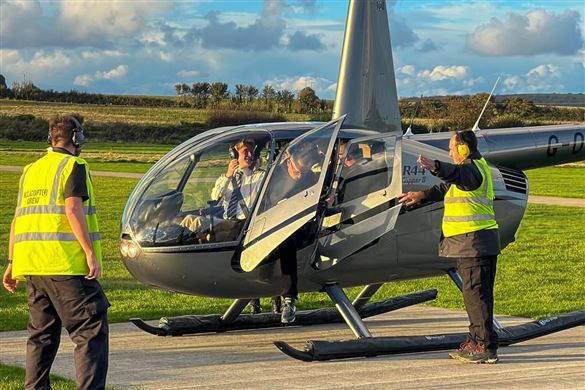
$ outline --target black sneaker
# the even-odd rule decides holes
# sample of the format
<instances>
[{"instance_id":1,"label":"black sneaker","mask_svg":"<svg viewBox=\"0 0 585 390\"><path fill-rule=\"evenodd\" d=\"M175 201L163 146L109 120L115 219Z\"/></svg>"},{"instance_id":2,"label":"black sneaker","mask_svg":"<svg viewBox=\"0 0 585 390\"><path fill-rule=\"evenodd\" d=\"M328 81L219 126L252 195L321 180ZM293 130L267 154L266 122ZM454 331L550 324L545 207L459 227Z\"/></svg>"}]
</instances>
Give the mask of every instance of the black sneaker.
<instances>
[{"instance_id":1,"label":"black sneaker","mask_svg":"<svg viewBox=\"0 0 585 390\"><path fill-rule=\"evenodd\" d=\"M467 356L473 351L474 347L474 346L471 341L468 340L460 344L458 349L449 353L449 357L453 359L458 359L462 357L463 356Z\"/></svg>"},{"instance_id":2,"label":"black sneaker","mask_svg":"<svg viewBox=\"0 0 585 390\"><path fill-rule=\"evenodd\" d=\"M295 299L293 298L288 298L288 297L284 299L284 304L282 309L281 320L282 323L291 323L295 321L296 317L296 312Z\"/></svg>"},{"instance_id":3,"label":"black sneaker","mask_svg":"<svg viewBox=\"0 0 585 390\"><path fill-rule=\"evenodd\" d=\"M466 356L461 356L457 359L466 363L479 364L495 364L499 361L497 353L498 352L486 350L484 346L480 344L477 344L471 353Z\"/></svg>"},{"instance_id":4,"label":"black sneaker","mask_svg":"<svg viewBox=\"0 0 585 390\"><path fill-rule=\"evenodd\" d=\"M262 312L262 309L260 304L260 300L261 299L258 298L250 300L250 310L251 314L258 314Z\"/></svg>"},{"instance_id":5,"label":"black sneaker","mask_svg":"<svg viewBox=\"0 0 585 390\"><path fill-rule=\"evenodd\" d=\"M272 304L272 312L276 314L277 314L281 313L282 309L282 301L280 296L276 296L278 297L273 297L271 302Z\"/></svg>"}]
</instances>

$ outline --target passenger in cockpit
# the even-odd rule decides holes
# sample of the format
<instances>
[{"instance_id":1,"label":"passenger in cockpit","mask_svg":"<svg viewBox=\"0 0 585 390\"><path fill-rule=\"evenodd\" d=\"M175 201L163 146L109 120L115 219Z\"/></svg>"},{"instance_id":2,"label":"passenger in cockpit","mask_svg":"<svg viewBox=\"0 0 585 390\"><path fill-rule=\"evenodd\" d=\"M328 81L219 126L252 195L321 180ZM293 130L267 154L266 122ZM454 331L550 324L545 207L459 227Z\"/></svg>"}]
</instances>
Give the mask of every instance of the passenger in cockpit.
<instances>
[{"instance_id":1,"label":"passenger in cockpit","mask_svg":"<svg viewBox=\"0 0 585 390\"><path fill-rule=\"evenodd\" d=\"M251 139L242 139L230 149L230 160L226 173L221 175L217 180L211 194L212 201L221 202L223 210L222 217L217 223L212 223L210 219L197 215L186 215L179 225L194 232L199 235L208 236L210 241L230 241L236 239L250 211L251 206L258 194L264 173L259 167L259 157L254 155L256 143Z\"/></svg>"},{"instance_id":2,"label":"passenger in cockpit","mask_svg":"<svg viewBox=\"0 0 585 390\"><path fill-rule=\"evenodd\" d=\"M279 179L277 187L270 189L266 196L269 207L277 204L308 188L317 182L319 175L313 171L315 165L320 159L319 152L316 146L310 143L305 143L294 146L286 153L285 158L276 169L275 173ZM297 284L298 280L297 269L297 250L302 247L306 235L302 228L282 243L277 250L280 261L282 280L282 295L284 299L284 304L282 308L281 322L288 323L295 321L296 315L296 302L298 294Z\"/></svg>"}]
</instances>

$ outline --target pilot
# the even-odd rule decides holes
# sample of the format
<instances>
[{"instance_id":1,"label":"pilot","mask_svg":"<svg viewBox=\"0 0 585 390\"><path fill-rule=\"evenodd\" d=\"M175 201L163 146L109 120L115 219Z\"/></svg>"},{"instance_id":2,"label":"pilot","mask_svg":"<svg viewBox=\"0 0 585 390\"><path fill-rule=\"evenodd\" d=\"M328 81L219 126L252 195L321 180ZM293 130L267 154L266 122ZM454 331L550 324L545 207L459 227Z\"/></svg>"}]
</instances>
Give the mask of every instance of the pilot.
<instances>
[{"instance_id":1,"label":"pilot","mask_svg":"<svg viewBox=\"0 0 585 390\"><path fill-rule=\"evenodd\" d=\"M221 202L223 209L223 219L213 227L213 240L218 241L228 241L235 240L240 232L244 222L250 211L249 209L259 193L261 183L265 172L258 168L254 157L255 141L251 139L242 139L233 146L235 151L228 165L226 173L221 175L216 181L211 193L211 200ZM210 230L211 226L208 219L197 215L186 215L180 224L187 229L199 234Z\"/></svg>"},{"instance_id":2,"label":"pilot","mask_svg":"<svg viewBox=\"0 0 585 390\"><path fill-rule=\"evenodd\" d=\"M320 159L317 147L310 143L302 143L291 148L285 156L284 162L277 167L274 174L281 178L279 186L267 194L269 204L274 205L313 185L317 182L319 175L311 169ZM284 304L282 308L281 323L293 323L296 318L296 302L298 295L297 285L298 281L297 268L297 249L303 246L306 233L302 228L278 246L277 252L280 259L282 287L282 295L284 299Z\"/></svg>"},{"instance_id":3,"label":"pilot","mask_svg":"<svg viewBox=\"0 0 585 390\"><path fill-rule=\"evenodd\" d=\"M454 133L449 142L449 154L455 164L448 163L419 156L419 165L445 182L423 191L403 193L399 201L406 202L407 206L413 205L424 199L432 201L440 201L444 199L444 213L439 251L440 256L457 259L457 268L463 282L463 297L470 323L467 341L461 344L458 350L449 353L449 357L468 363L497 363L498 336L493 325L493 289L495 280L497 256L500 252L500 244L498 228L493 207L494 194L492 177L488 164L478 151L475 133L469 130Z\"/></svg>"}]
</instances>

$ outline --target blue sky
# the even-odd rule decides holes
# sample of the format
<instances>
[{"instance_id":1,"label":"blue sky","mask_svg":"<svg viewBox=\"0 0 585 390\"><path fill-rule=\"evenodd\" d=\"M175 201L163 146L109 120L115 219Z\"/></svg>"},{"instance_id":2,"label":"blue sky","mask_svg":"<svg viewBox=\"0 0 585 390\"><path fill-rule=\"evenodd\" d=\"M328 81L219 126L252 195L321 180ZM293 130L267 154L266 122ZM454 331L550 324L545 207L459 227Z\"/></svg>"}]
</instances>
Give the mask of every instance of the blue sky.
<instances>
[{"instance_id":1,"label":"blue sky","mask_svg":"<svg viewBox=\"0 0 585 390\"><path fill-rule=\"evenodd\" d=\"M295 91L309 85L323 98L334 98L347 6L347 1L336 0L144 1L87 0L73 1L0 0L0 71L10 84L15 81L30 80L43 89L68 90L122 94L174 95L174 84L202 81L225 81L232 90L235 83L253 84L260 88L267 83L278 89L286 88ZM429 1L388 1L394 60L399 96L450 94L470 94L489 91L498 75L501 81L496 93L585 93L585 6L583 1Z\"/></svg>"}]
</instances>

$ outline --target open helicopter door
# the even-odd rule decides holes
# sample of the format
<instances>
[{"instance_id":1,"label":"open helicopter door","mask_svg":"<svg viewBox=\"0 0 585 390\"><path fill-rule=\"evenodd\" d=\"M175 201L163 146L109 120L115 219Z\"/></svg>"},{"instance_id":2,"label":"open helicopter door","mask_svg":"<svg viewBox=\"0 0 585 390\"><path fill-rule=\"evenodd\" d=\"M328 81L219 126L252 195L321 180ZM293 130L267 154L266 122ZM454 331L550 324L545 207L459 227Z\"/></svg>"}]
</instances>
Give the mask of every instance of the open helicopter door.
<instances>
[{"instance_id":1,"label":"open helicopter door","mask_svg":"<svg viewBox=\"0 0 585 390\"><path fill-rule=\"evenodd\" d=\"M401 206L396 200L402 191L401 138L395 134L385 134L354 139L347 143L335 176L333 185L335 197L326 211L326 216L322 222L315 267L319 269L325 269L330 267L376 240L394 228Z\"/></svg>"},{"instance_id":2,"label":"open helicopter door","mask_svg":"<svg viewBox=\"0 0 585 390\"><path fill-rule=\"evenodd\" d=\"M316 128L291 141L278 157L276 162L271 169L252 215L249 227L244 239L243 248L240 259L240 267L247 272L252 271L266 260L271 253L285 240L316 216L317 208L328 171L330 167L331 157L340 127L345 119L345 115Z\"/></svg>"}]
</instances>

